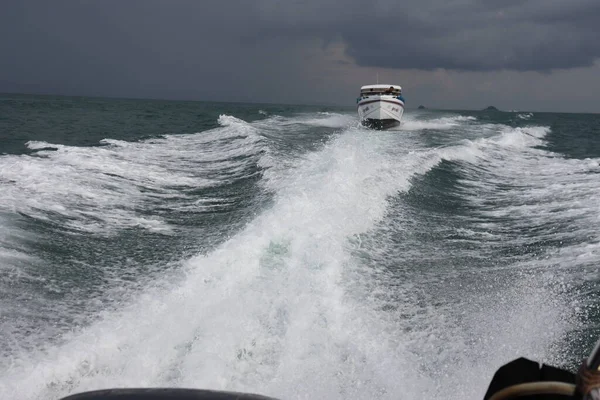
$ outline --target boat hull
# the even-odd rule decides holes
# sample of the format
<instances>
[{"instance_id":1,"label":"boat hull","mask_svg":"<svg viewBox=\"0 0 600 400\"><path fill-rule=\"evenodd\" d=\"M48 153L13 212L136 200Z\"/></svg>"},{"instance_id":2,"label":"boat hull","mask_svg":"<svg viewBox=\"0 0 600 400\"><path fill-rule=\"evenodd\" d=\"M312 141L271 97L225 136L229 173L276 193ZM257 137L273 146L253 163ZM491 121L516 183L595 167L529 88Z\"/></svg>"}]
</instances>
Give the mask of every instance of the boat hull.
<instances>
[{"instance_id":1,"label":"boat hull","mask_svg":"<svg viewBox=\"0 0 600 400\"><path fill-rule=\"evenodd\" d=\"M376 129L388 129L399 125L403 116L404 108L404 103L395 97L391 96L371 96L359 101L358 106L358 113L361 123L365 126Z\"/></svg>"},{"instance_id":2,"label":"boat hull","mask_svg":"<svg viewBox=\"0 0 600 400\"><path fill-rule=\"evenodd\" d=\"M362 120L361 123L365 127L378 130L384 130L399 126L401 122L395 119L374 119L368 118Z\"/></svg>"}]
</instances>

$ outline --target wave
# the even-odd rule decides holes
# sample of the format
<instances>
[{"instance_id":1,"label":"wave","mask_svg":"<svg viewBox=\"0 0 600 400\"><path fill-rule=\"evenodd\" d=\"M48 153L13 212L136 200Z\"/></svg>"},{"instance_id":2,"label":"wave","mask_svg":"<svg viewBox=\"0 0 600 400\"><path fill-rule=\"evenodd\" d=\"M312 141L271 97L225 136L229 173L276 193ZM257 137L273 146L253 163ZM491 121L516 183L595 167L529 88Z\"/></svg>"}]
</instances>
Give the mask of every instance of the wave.
<instances>
[{"instance_id":1,"label":"wave","mask_svg":"<svg viewBox=\"0 0 600 400\"><path fill-rule=\"evenodd\" d=\"M273 170L264 183L275 193L272 206L259 212L255 219L212 252L186 260L186 277L164 289L148 289L137 300L118 311L107 312L100 321L65 338L63 345L21 355L10 368L3 369L0 397L30 399L56 397L77 391L112 386L183 386L252 391L287 398L305 397L396 398L399 392L410 398L443 394L451 381L468 378L464 386L453 387L452 398L472 397L473 379L489 374L503 356L493 349L515 342L511 352L536 347L532 341L540 325L534 323L521 341L512 330L497 325L499 315L516 324L537 314L551 322L560 310L560 303L549 303L545 292L532 292L528 282L499 295L488 293L499 302L485 310L465 315L480 342L473 344L477 355L487 357L484 362L460 356L469 349L469 343L451 342L440 353L436 336L444 337L443 310L415 301L402 302L399 315L382 313L370 293L383 290L361 268L350 251L348 239L372 230L385 219L391 197L410 191L415 176L427 173L446 159L483 166L491 158L499 162L508 155L531 155L548 131L544 126L514 129L503 127L498 135L438 148L423 148L418 138L348 127L317 150L303 155L289 169ZM436 361L450 365L459 357L463 366L444 379L426 367ZM251 131L256 126L233 118L223 117L222 126ZM411 287L398 286L396 290L410 299ZM537 299L550 307L540 314ZM489 335L489 326L496 327L496 340ZM535 350L543 354L546 349L540 344ZM185 151L184 145L170 148ZM438 124L456 123L446 119ZM179 138L188 144L191 139Z\"/></svg>"},{"instance_id":2,"label":"wave","mask_svg":"<svg viewBox=\"0 0 600 400\"><path fill-rule=\"evenodd\" d=\"M550 128L530 127L508 130L494 141L505 147L516 147L527 151L506 154L490 148L485 153L492 156L480 161L482 169L464 179L463 183L473 190L465 192L468 200L480 209L481 214L492 220L501 220L509 224L517 232L527 232L527 227L563 227L560 229L551 229L544 233L538 229L532 236L525 234L515 239L525 245L545 240L561 241L566 243L579 237L589 239L597 236L587 222L597 218L598 201L595 194L600 188L600 181L597 177L600 159L568 159L543 149L543 138ZM479 196L483 191L486 196Z\"/></svg>"},{"instance_id":3,"label":"wave","mask_svg":"<svg viewBox=\"0 0 600 400\"><path fill-rule=\"evenodd\" d=\"M327 112L322 112L315 114L309 114L299 115L288 119L287 124L298 124L318 127L335 128L345 128L357 125L357 121L356 116L348 114L333 113Z\"/></svg>"},{"instance_id":4,"label":"wave","mask_svg":"<svg viewBox=\"0 0 600 400\"><path fill-rule=\"evenodd\" d=\"M527 120L533 117L533 113L519 113L521 114L517 114L517 118L524 120Z\"/></svg>"},{"instance_id":5,"label":"wave","mask_svg":"<svg viewBox=\"0 0 600 400\"><path fill-rule=\"evenodd\" d=\"M427 120L419 119L415 119L406 113L400 126L396 130L407 131L432 130L446 130L455 128L463 123L469 123L478 120L474 117L470 116L451 116L438 118Z\"/></svg>"},{"instance_id":6,"label":"wave","mask_svg":"<svg viewBox=\"0 0 600 400\"><path fill-rule=\"evenodd\" d=\"M0 157L0 209L20 213L39 220L55 222L75 231L105 234L111 234L120 229L139 228L158 233L170 234L173 228L157 213L148 216L147 210L169 199L184 205L197 199L186 195L187 191L226 185L256 173L255 169L265 151L260 137L249 124L234 117L223 115L219 118L220 128L196 134L178 135L167 135L162 138L133 142L104 138L97 147L76 147L30 140L26 145L35 152L30 155L7 155Z\"/></svg>"}]
</instances>

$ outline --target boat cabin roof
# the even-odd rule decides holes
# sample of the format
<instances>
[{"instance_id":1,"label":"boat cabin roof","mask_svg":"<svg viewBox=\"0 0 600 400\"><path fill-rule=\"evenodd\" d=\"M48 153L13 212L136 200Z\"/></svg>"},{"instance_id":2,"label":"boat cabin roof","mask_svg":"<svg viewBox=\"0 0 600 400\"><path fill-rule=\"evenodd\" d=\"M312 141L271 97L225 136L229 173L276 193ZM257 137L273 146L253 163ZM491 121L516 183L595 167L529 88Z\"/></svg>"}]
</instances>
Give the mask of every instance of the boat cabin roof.
<instances>
[{"instance_id":1,"label":"boat cabin roof","mask_svg":"<svg viewBox=\"0 0 600 400\"><path fill-rule=\"evenodd\" d=\"M382 85L379 84L375 85L370 85L362 86L360 91L361 96L378 95L384 94L401 95L402 91L401 87L397 85ZM393 90L390 92L390 88Z\"/></svg>"},{"instance_id":2,"label":"boat cabin roof","mask_svg":"<svg viewBox=\"0 0 600 400\"><path fill-rule=\"evenodd\" d=\"M361 87L361 91L380 91L390 89L388 88L393 87L395 91L401 91L401 86L397 85L375 84L377 85L369 85L363 86Z\"/></svg>"},{"instance_id":3,"label":"boat cabin roof","mask_svg":"<svg viewBox=\"0 0 600 400\"><path fill-rule=\"evenodd\" d=\"M381 90L382 89L388 89L393 86L394 90L402 90L402 86L394 85L367 85L362 87L361 86L360 90L366 90L373 89L374 92L377 89Z\"/></svg>"}]
</instances>

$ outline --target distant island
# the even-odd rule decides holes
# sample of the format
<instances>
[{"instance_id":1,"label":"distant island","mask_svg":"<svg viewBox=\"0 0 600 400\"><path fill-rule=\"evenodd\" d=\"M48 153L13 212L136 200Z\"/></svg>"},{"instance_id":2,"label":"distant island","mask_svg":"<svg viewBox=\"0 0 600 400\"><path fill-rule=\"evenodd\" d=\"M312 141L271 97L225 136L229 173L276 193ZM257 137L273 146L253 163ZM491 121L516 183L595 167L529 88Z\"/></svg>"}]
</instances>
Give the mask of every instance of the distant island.
<instances>
[{"instance_id":1,"label":"distant island","mask_svg":"<svg viewBox=\"0 0 600 400\"><path fill-rule=\"evenodd\" d=\"M496 107L492 106L489 106L482 111L499 111Z\"/></svg>"},{"instance_id":2,"label":"distant island","mask_svg":"<svg viewBox=\"0 0 600 400\"><path fill-rule=\"evenodd\" d=\"M420 105L419 104L418 109L426 109L426 107L422 105Z\"/></svg>"}]
</instances>

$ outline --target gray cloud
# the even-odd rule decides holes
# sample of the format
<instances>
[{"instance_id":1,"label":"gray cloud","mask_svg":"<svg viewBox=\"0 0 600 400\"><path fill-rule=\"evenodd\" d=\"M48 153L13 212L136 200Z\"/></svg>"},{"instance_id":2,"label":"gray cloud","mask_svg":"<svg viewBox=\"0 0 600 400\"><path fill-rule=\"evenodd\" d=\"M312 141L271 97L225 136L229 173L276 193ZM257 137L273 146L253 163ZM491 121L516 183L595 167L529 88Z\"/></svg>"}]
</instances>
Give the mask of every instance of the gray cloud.
<instances>
[{"instance_id":1,"label":"gray cloud","mask_svg":"<svg viewBox=\"0 0 600 400\"><path fill-rule=\"evenodd\" d=\"M600 2L593 0L562 1L546 0L475 1L471 0L442 1L438 0L411 0L405 1L383 0L372 2L354 0L340 5L338 1L328 0L307 4L303 1L285 2L263 0L260 4L262 21L257 29L266 35L313 35L327 38L337 35L346 43L348 53L359 65L396 68L471 70L497 70L544 71L593 65L594 60L600 56L600 43L597 39L597 25L600 21Z\"/></svg>"},{"instance_id":2,"label":"gray cloud","mask_svg":"<svg viewBox=\"0 0 600 400\"><path fill-rule=\"evenodd\" d=\"M596 25L600 18L600 3L596 0L404 0L345 0L126 0L65 1L5 0L0 13L0 91L16 91L119 96L250 101L344 103L353 96L356 86L372 79L377 68L383 74L385 68L390 79L412 85L413 92L426 101L429 88L435 88L438 99L443 97L439 90L455 93L450 81L461 79L461 92L481 95L482 87L467 87L488 78L478 75L477 80L463 79L463 75L447 75L441 88L435 71L444 70L462 73L493 71L528 71L550 73L555 70L568 71L591 66L600 54ZM577 81L561 75L564 82L580 85ZM535 74L532 79L547 82ZM431 71L426 76L418 71Z\"/></svg>"}]
</instances>

